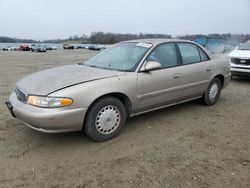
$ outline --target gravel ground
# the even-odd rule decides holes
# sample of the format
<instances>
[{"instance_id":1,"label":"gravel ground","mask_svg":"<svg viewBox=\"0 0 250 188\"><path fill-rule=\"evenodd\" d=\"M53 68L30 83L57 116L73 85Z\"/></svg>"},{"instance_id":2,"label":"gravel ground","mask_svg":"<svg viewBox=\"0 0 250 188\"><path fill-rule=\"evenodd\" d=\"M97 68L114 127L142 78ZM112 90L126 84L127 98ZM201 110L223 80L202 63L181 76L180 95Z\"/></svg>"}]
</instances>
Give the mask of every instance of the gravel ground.
<instances>
[{"instance_id":1,"label":"gravel ground","mask_svg":"<svg viewBox=\"0 0 250 188\"><path fill-rule=\"evenodd\" d=\"M245 187L250 188L250 78L235 78L222 93L220 100L215 106L205 107L197 101L190 102L129 119L121 135L115 139L102 143L96 143L89 140L82 132L62 134L45 134L34 131L27 127L20 121L11 117L4 104L19 79L28 74L36 71L65 64L77 63L92 56L96 53L82 50L68 51L59 50L46 53L16 52L0 52L0 179L0 187L99 187L115 188L120 187L186 187Z\"/></svg>"}]
</instances>

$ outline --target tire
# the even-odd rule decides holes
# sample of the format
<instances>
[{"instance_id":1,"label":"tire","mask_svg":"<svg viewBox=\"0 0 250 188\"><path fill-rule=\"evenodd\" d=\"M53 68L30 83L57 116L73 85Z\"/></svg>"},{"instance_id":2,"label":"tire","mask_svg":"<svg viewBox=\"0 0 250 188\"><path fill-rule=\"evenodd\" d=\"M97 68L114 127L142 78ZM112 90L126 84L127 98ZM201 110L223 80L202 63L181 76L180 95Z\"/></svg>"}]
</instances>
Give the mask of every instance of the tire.
<instances>
[{"instance_id":1,"label":"tire","mask_svg":"<svg viewBox=\"0 0 250 188\"><path fill-rule=\"evenodd\" d=\"M121 131L125 124L126 120L126 110L122 102L118 99L114 97L106 97L100 99L93 104L90 108L87 114L84 125L84 130L86 135L93 140L99 142L106 141L115 137L120 134Z\"/></svg>"},{"instance_id":2,"label":"tire","mask_svg":"<svg viewBox=\"0 0 250 188\"><path fill-rule=\"evenodd\" d=\"M210 83L205 93L204 93L202 97L202 102L205 104L203 105L210 106L216 104L220 96L222 87L221 85L221 81L217 78L214 78Z\"/></svg>"}]
</instances>

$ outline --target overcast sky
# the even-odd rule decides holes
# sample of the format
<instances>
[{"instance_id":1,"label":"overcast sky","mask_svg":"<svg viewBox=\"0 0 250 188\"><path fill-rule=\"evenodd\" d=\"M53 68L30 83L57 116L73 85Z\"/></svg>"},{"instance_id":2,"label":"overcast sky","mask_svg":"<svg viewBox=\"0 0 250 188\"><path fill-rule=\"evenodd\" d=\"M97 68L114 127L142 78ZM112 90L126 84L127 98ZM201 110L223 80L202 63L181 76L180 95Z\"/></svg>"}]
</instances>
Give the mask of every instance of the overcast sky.
<instances>
[{"instance_id":1,"label":"overcast sky","mask_svg":"<svg viewBox=\"0 0 250 188\"><path fill-rule=\"evenodd\" d=\"M93 31L115 32L124 33L159 33L175 35L189 34L228 33L250 33L250 0L0 0L0 36L6 36L22 38L41 39L67 38L74 35L81 35L84 33L88 35Z\"/></svg>"}]
</instances>

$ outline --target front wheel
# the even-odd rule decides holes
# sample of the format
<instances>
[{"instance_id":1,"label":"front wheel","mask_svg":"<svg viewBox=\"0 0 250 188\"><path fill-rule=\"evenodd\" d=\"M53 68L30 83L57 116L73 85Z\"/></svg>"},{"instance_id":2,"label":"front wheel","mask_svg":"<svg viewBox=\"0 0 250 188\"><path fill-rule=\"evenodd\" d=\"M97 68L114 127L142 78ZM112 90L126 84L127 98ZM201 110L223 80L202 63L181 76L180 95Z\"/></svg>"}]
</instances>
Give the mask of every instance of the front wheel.
<instances>
[{"instance_id":1,"label":"front wheel","mask_svg":"<svg viewBox=\"0 0 250 188\"><path fill-rule=\"evenodd\" d=\"M87 136L95 141L105 141L113 138L119 134L124 126L126 121L126 110L123 104L119 99L112 97L106 97L99 100L92 105L87 114L87 115L84 126L84 130Z\"/></svg>"},{"instance_id":2,"label":"front wheel","mask_svg":"<svg viewBox=\"0 0 250 188\"><path fill-rule=\"evenodd\" d=\"M218 100L220 96L221 92L221 87L222 89L221 82L218 78L214 78L210 83L205 93L203 94L202 99L203 103L208 106L214 105Z\"/></svg>"}]
</instances>

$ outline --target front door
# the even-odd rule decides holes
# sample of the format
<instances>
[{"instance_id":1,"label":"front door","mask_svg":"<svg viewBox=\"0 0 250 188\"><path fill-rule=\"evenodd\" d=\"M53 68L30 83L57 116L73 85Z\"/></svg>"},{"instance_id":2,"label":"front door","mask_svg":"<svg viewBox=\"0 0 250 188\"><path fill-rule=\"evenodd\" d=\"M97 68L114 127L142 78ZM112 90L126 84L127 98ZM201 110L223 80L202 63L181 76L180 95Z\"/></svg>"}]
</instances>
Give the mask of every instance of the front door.
<instances>
[{"instance_id":1,"label":"front door","mask_svg":"<svg viewBox=\"0 0 250 188\"><path fill-rule=\"evenodd\" d=\"M168 105L169 104L177 102L180 99L182 90L182 84L183 80L182 75L183 75L182 66L179 66L179 62L177 56L175 43L167 43L159 46L154 49L147 59L145 63L151 61L155 61L160 63L162 67L158 70L155 70L147 72L139 72L138 77L137 86L138 84L137 95L138 104L137 107L137 112L149 110L150 109Z\"/></svg>"}]
</instances>

